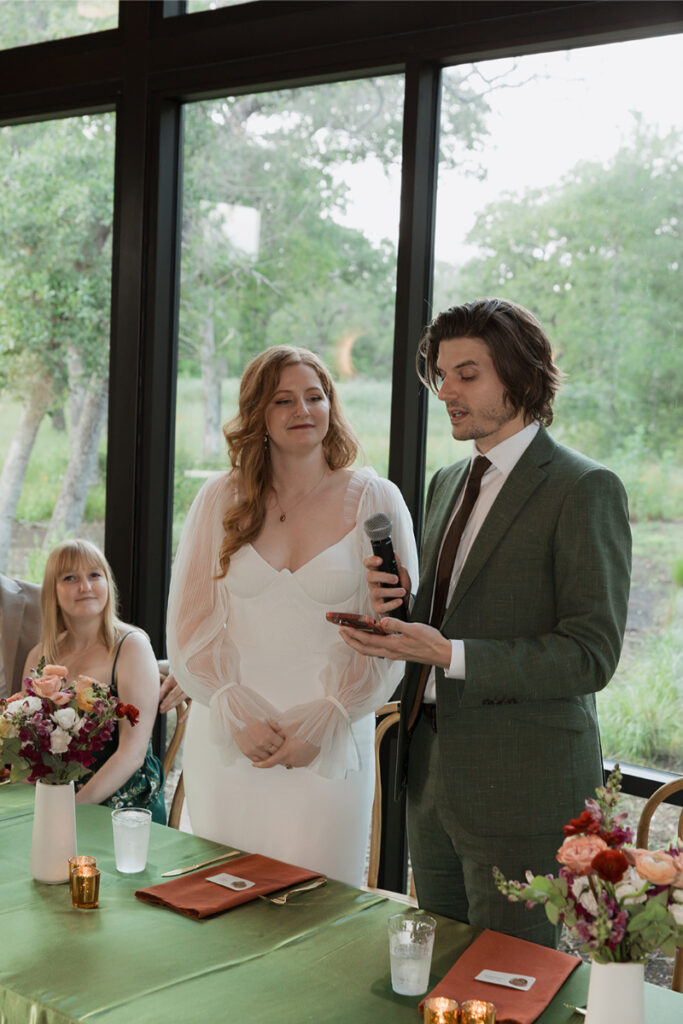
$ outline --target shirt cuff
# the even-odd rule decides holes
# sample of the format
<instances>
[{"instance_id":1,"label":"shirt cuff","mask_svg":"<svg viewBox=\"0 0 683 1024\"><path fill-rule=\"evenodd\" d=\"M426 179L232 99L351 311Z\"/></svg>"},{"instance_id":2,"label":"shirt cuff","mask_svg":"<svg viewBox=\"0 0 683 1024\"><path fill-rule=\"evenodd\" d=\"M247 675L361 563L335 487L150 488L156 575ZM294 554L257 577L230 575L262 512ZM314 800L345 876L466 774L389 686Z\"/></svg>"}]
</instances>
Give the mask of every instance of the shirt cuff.
<instances>
[{"instance_id":1,"label":"shirt cuff","mask_svg":"<svg viewBox=\"0 0 683 1024\"><path fill-rule=\"evenodd\" d=\"M465 649L464 640L457 640L451 640L451 644L452 650L450 664L448 668L443 671L446 678L466 679L465 664Z\"/></svg>"}]
</instances>

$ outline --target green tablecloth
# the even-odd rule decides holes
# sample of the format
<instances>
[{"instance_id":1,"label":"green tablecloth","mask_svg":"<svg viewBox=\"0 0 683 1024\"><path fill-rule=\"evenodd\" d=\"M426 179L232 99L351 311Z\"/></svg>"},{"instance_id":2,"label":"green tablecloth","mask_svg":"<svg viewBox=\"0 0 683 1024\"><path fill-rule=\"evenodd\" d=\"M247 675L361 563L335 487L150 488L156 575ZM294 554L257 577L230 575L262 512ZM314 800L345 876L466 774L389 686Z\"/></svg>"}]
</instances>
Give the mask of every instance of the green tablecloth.
<instances>
[{"instance_id":1,"label":"green tablecloth","mask_svg":"<svg viewBox=\"0 0 683 1024\"><path fill-rule=\"evenodd\" d=\"M20 815L33 814L35 791L33 785L24 784L4 784L0 786L0 821Z\"/></svg>"},{"instance_id":2,"label":"green tablecloth","mask_svg":"<svg viewBox=\"0 0 683 1024\"><path fill-rule=\"evenodd\" d=\"M345 1024L419 1024L418 998L398 997L391 991L385 919L404 907L392 901L333 882L280 908L258 900L201 923L134 899L134 890L160 881L160 872L219 853L220 845L153 824L147 870L140 875L124 876L115 871L109 810L102 807L77 807L78 851L96 856L102 873L99 909L81 912L72 908L67 885L51 886L35 883L28 874L33 804L11 785L0 790L0 1024L70 1024L76 1020L106 1024L182 1024L197 1020L210 1024L296 1024L309 1021ZM435 985L478 933L463 924L439 917L431 982ZM581 1019L561 1004L585 1005L588 969L576 970L538 1024L577 1024ZM683 997L646 985L648 1024L680 1023Z\"/></svg>"}]
</instances>

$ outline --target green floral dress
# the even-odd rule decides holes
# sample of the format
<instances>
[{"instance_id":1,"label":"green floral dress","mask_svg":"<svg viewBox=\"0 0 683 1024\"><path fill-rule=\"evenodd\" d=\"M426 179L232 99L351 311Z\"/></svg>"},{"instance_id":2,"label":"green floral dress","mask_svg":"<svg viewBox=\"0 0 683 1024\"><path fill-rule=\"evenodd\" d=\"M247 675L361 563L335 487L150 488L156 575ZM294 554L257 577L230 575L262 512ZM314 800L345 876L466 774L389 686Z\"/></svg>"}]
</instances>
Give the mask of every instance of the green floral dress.
<instances>
[{"instance_id":1,"label":"green floral dress","mask_svg":"<svg viewBox=\"0 0 683 1024\"><path fill-rule=\"evenodd\" d=\"M152 812L152 820L161 824L166 824L166 811L163 792L164 786L164 777L160 761L153 752L150 742L143 764L121 787L101 804L115 808L132 806L149 808ZM116 731L100 752L96 752L96 759L92 766L93 775L117 749L118 735ZM115 672L121 646L131 631L119 641L114 661L110 686L111 693L118 696Z\"/></svg>"}]
</instances>

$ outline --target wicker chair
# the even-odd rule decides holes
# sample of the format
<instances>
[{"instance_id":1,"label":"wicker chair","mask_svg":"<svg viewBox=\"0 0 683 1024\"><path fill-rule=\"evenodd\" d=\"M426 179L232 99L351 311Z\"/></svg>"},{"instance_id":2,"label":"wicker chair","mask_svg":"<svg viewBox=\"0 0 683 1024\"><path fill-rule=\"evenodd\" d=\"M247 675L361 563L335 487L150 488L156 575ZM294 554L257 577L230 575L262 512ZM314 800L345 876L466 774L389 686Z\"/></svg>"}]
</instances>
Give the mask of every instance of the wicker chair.
<instances>
[{"instance_id":1,"label":"wicker chair","mask_svg":"<svg viewBox=\"0 0 683 1024\"><path fill-rule=\"evenodd\" d=\"M168 779L184 736L186 727L186 720L180 721L181 717L186 713L191 703L189 700L182 700L175 709L177 714L175 728L162 762L164 776ZM181 771L175 790L168 817L168 826L177 829L179 825L184 797L184 789L183 776ZM160 662L160 683L164 682L168 673L168 663Z\"/></svg>"},{"instance_id":2,"label":"wicker chair","mask_svg":"<svg viewBox=\"0 0 683 1024\"><path fill-rule=\"evenodd\" d=\"M652 817L657 807L675 792L683 791L683 776L659 787L646 802L641 813L637 830L636 842L637 848L648 848L649 829ZM683 948L678 948L675 955L672 982L671 987L674 991L683 993ZM678 830L678 837L683 841L683 809L679 817Z\"/></svg>"},{"instance_id":3,"label":"wicker chair","mask_svg":"<svg viewBox=\"0 0 683 1024\"><path fill-rule=\"evenodd\" d=\"M377 889L381 842L382 816L382 784L380 768L380 752L382 741L392 726L399 721L399 702L392 702L385 705L376 712L375 747L375 787L372 812L368 873L367 889L374 892L384 892L393 899L413 906L417 903L411 881L410 894L396 893Z\"/></svg>"}]
</instances>

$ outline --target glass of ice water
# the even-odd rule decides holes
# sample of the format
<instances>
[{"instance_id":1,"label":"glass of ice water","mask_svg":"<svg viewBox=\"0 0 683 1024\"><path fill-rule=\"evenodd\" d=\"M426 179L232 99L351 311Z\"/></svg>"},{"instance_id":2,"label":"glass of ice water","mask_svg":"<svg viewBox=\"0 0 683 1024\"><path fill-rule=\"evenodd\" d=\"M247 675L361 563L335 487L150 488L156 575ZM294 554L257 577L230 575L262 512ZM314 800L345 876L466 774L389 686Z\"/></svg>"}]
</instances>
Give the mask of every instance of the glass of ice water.
<instances>
[{"instance_id":1,"label":"glass of ice water","mask_svg":"<svg viewBox=\"0 0 683 1024\"><path fill-rule=\"evenodd\" d=\"M388 919L388 923L392 988L396 994L414 996L425 994L429 986L429 978L436 924L435 918L418 910L394 915Z\"/></svg>"},{"instance_id":2,"label":"glass of ice water","mask_svg":"<svg viewBox=\"0 0 683 1024\"><path fill-rule=\"evenodd\" d=\"M145 808L131 807L124 807L112 811L112 819L115 857L117 871L124 873L136 873L145 870L150 835L151 819L151 811Z\"/></svg>"}]
</instances>

